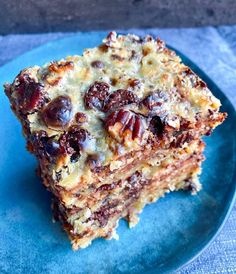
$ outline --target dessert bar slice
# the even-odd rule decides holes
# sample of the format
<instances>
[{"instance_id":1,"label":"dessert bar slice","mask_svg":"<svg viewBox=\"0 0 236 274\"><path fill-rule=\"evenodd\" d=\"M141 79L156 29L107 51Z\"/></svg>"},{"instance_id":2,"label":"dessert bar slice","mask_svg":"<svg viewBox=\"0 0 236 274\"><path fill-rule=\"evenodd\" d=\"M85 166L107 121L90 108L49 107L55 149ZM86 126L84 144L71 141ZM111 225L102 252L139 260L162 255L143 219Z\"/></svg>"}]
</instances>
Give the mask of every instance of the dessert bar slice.
<instances>
[{"instance_id":1,"label":"dessert bar slice","mask_svg":"<svg viewBox=\"0 0 236 274\"><path fill-rule=\"evenodd\" d=\"M150 36L140 38L134 35L119 35L111 31L100 46L92 49L86 49L81 56L70 56L60 61L54 61L41 67L35 66L22 70L11 84L5 84L5 92L9 99L12 109L21 122L29 151L36 155L39 163L39 172L44 184L53 194L53 206L55 218L61 221L71 240L74 249L85 247L98 237L111 238L116 236L115 230L120 218L126 218L132 226L138 221L137 215L147 203L153 202L166 193L173 190L188 189L195 193L201 188L197 176L200 172L204 146L201 137L210 134L215 127L224 121L226 114L219 112L220 102L210 91L202 80L189 68L182 63L180 58L159 39L156 40Z\"/></svg>"}]
</instances>

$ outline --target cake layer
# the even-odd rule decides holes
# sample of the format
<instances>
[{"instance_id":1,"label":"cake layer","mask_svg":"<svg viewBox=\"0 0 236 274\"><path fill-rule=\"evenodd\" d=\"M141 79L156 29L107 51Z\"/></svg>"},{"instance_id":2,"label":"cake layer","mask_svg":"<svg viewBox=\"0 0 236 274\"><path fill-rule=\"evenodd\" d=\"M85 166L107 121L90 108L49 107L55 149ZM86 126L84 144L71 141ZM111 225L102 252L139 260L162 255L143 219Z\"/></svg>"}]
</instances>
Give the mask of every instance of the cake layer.
<instances>
[{"instance_id":1,"label":"cake layer","mask_svg":"<svg viewBox=\"0 0 236 274\"><path fill-rule=\"evenodd\" d=\"M98 202L89 207L66 209L57 199L54 204L54 208L57 218L62 222L72 241L74 249L87 246L94 239L98 237L103 237L107 238L116 237L115 228L117 227L119 219L124 217L128 219L130 226L134 226L138 221L137 214L141 212L143 207L148 203L155 202L158 198L171 191L182 189L190 190L195 192L201 189L197 177L200 171L200 165L203 158L201 154L197 155L192 155L188 160L178 162L174 165L168 171L163 167L153 179L147 179L144 174L136 172L131 176L119 182L115 182L113 185L118 186L114 193L114 189L104 188L100 190L101 194L106 195L94 200Z\"/></svg>"}]
</instances>

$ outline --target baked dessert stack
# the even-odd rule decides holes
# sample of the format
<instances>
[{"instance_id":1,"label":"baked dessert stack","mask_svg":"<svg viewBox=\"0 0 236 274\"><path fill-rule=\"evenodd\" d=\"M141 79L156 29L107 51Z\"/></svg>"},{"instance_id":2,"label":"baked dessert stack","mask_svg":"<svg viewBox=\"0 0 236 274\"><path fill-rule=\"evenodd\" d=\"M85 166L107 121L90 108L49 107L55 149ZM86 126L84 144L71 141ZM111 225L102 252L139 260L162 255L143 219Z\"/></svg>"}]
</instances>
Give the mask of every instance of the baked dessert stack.
<instances>
[{"instance_id":1,"label":"baked dessert stack","mask_svg":"<svg viewBox=\"0 0 236 274\"><path fill-rule=\"evenodd\" d=\"M219 112L220 104L201 79L189 68L181 63L181 59L160 40L147 36L143 39L133 35L118 35L112 31L99 47L85 50L82 56L69 56L61 61L48 63L42 67L35 66L22 70L13 83L5 85L5 91L10 101L12 109L21 122L29 151L36 155L39 162L39 172L44 184L53 194L53 209L55 218L62 223L70 238L74 249L87 247L94 238L103 237L108 239L117 237L115 231L120 218L127 218L131 227L138 222L138 215L146 204L154 201L171 191L183 189L195 193L200 190L201 186L198 180L203 159L204 144L200 137L210 134L215 127L224 121L226 114Z\"/></svg>"}]
</instances>

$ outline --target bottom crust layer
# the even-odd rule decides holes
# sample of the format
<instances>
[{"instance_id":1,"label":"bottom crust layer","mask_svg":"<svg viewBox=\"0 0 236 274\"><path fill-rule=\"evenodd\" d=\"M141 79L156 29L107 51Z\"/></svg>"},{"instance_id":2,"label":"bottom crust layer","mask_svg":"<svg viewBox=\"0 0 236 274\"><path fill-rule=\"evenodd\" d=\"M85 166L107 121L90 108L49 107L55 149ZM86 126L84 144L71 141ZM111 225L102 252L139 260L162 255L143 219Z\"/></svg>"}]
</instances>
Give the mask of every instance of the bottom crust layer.
<instances>
[{"instance_id":1,"label":"bottom crust layer","mask_svg":"<svg viewBox=\"0 0 236 274\"><path fill-rule=\"evenodd\" d=\"M53 204L53 208L55 219L60 221L67 232L72 242L72 246L74 250L87 247L94 239L100 237L108 239L114 238L117 239L116 228L120 219L124 218L129 222L129 226L132 227L136 225L139 221L138 214L140 214L145 205L156 201L167 193L181 189L185 190L189 190L193 193L198 192L201 188L198 178L201 163L204 158L201 153L191 156L182 162L174 165L170 169L162 168L153 179L146 179L143 175L136 171L131 177L127 178L119 183L126 185L116 198L113 194L112 198L107 195L99 209L93 212L88 208L76 208L73 210L66 209L58 200L54 200Z\"/></svg>"}]
</instances>

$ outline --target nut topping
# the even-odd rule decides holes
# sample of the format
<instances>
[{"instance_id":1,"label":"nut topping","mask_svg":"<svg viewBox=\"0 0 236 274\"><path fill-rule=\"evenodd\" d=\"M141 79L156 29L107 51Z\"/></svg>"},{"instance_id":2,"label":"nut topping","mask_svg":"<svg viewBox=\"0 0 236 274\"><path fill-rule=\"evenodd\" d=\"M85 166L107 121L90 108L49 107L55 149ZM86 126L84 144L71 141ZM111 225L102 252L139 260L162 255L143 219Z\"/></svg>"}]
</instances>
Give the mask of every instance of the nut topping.
<instances>
[{"instance_id":1,"label":"nut topping","mask_svg":"<svg viewBox=\"0 0 236 274\"><path fill-rule=\"evenodd\" d=\"M53 62L49 65L48 70L51 72L57 73L59 74L65 72L67 70L73 69L74 65L73 66L73 62L69 61L63 61L59 62Z\"/></svg>"},{"instance_id":2,"label":"nut topping","mask_svg":"<svg viewBox=\"0 0 236 274\"><path fill-rule=\"evenodd\" d=\"M105 124L106 129L107 129L109 134L120 143L126 143L131 142L135 140L139 143L142 141L143 134L145 130L145 125L144 118L139 115L127 110L122 109L111 113L107 118Z\"/></svg>"}]
</instances>

